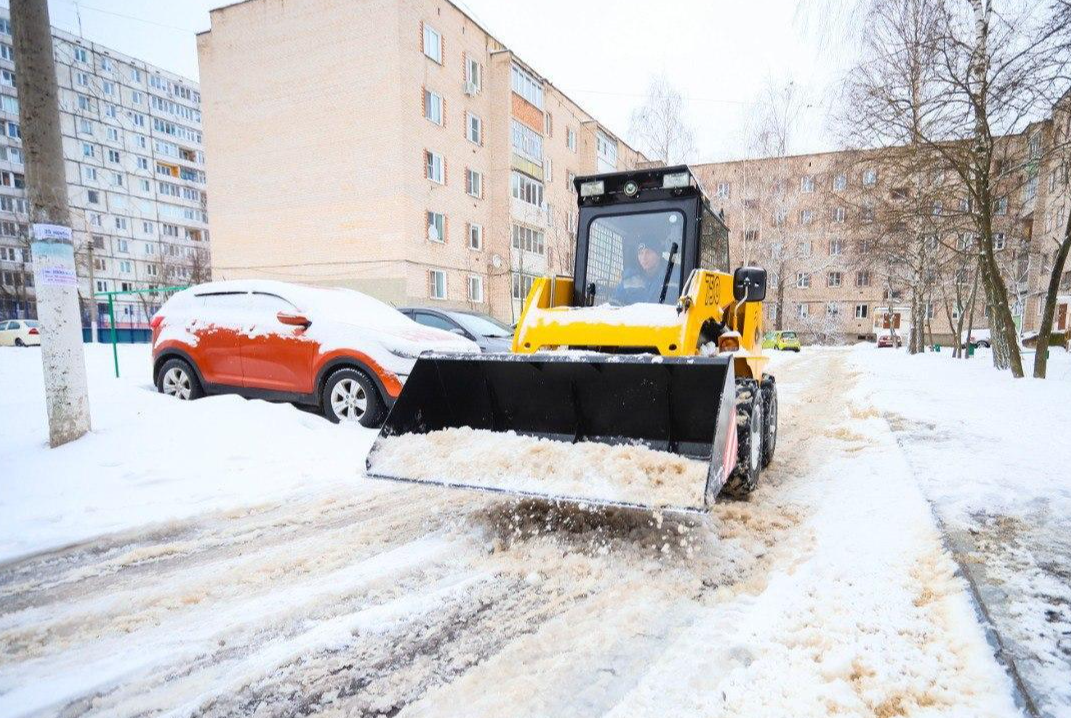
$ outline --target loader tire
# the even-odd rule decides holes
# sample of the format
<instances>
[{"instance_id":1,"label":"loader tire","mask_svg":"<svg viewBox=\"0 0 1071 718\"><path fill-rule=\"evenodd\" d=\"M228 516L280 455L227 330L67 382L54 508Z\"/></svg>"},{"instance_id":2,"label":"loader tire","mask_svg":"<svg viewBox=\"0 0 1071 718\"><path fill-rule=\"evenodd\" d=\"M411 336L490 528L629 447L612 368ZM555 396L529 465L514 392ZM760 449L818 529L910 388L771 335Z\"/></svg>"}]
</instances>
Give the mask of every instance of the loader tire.
<instances>
[{"instance_id":1,"label":"loader tire","mask_svg":"<svg viewBox=\"0 0 1071 718\"><path fill-rule=\"evenodd\" d=\"M763 412L764 426L762 450L762 466L764 470L771 462L775 452L778 432L778 401L776 385L774 377L768 374L763 376L761 387L763 403Z\"/></svg>"},{"instance_id":2,"label":"loader tire","mask_svg":"<svg viewBox=\"0 0 1071 718\"><path fill-rule=\"evenodd\" d=\"M763 403L759 383L752 379L738 379L736 383L736 426L738 445L738 455L736 465L722 489L722 494L731 498L742 499L748 497L757 486L762 467Z\"/></svg>"}]
</instances>

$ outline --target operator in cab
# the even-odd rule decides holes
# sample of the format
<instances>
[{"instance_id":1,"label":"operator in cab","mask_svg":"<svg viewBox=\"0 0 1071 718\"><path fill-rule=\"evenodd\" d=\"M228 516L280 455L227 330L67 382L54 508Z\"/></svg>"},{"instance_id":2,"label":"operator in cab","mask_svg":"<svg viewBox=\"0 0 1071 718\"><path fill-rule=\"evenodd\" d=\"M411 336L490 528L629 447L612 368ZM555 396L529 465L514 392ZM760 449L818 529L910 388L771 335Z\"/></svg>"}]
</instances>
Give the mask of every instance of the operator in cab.
<instances>
[{"instance_id":1,"label":"operator in cab","mask_svg":"<svg viewBox=\"0 0 1071 718\"><path fill-rule=\"evenodd\" d=\"M664 251L660 252L654 246L642 241L636 244L636 267L629 273L625 275L611 296L611 303L622 305L641 303L661 303L667 299L675 302L677 298L674 291L667 284L667 270L671 262L676 266L678 260L677 253L679 244L667 239ZM668 283L676 288L677 282L674 273L671 269Z\"/></svg>"}]
</instances>

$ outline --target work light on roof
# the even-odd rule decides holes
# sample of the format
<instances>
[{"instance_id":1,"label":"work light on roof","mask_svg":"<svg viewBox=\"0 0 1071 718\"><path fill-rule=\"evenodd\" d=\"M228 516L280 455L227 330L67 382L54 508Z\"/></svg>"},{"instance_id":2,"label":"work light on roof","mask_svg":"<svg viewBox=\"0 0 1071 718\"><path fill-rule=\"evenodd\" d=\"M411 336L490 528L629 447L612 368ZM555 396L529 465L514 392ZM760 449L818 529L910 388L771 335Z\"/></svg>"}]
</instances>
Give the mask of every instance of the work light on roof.
<instances>
[{"instance_id":1,"label":"work light on roof","mask_svg":"<svg viewBox=\"0 0 1071 718\"><path fill-rule=\"evenodd\" d=\"M684 188L690 186L690 176L688 172L679 172L681 173L666 174L663 178L663 188L670 189Z\"/></svg>"},{"instance_id":2,"label":"work light on roof","mask_svg":"<svg viewBox=\"0 0 1071 718\"><path fill-rule=\"evenodd\" d=\"M600 180L596 181L592 181L581 183L580 190L581 197L587 197L596 196L604 194L605 189L603 181Z\"/></svg>"}]
</instances>

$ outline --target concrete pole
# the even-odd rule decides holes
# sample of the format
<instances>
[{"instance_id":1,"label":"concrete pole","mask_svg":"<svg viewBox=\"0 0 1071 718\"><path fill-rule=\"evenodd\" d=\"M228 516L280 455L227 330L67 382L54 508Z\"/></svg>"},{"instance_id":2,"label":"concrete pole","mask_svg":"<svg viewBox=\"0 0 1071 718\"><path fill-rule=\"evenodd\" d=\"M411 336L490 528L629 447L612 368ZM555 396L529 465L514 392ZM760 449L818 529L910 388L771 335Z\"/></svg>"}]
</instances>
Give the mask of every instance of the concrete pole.
<instances>
[{"instance_id":1,"label":"concrete pole","mask_svg":"<svg viewBox=\"0 0 1071 718\"><path fill-rule=\"evenodd\" d=\"M76 273L70 222L51 29L46 0L13 0L10 4L22 138L33 235L32 251L40 327L50 446L55 447L76 439L90 430L90 417Z\"/></svg>"}]
</instances>

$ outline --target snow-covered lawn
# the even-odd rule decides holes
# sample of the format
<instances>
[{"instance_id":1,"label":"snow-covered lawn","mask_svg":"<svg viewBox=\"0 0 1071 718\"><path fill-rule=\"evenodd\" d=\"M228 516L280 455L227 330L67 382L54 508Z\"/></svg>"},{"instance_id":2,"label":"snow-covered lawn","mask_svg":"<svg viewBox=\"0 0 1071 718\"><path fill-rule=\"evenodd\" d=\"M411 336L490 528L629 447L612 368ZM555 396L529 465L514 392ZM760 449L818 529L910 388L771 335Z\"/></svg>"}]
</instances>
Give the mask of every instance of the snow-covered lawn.
<instances>
[{"instance_id":1,"label":"snow-covered lawn","mask_svg":"<svg viewBox=\"0 0 1071 718\"><path fill-rule=\"evenodd\" d=\"M344 483L353 491L368 484L355 481L363 474L364 458L376 432L360 428L335 426L317 415L282 405L225 396L185 404L157 393L151 379L151 357L148 345L120 345L120 379L114 378L110 345L86 345L93 432L83 439L53 450L48 448L40 351L36 348L0 348L0 562L31 553L71 544L102 534L227 508L278 500L284 496Z\"/></svg>"},{"instance_id":2,"label":"snow-covered lawn","mask_svg":"<svg viewBox=\"0 0 1071 718\"><path fill-rule=\"evenodd\" d=\"M721 502L704 518L561 507L476 493L373 483L360 476L373 432L337 426L293 407L224 397L184 404L153 393L146 347L123 347L123 380L111 379L109 349L91 346L88 359L95 432L63 449L47 450L39 358L35 351L0 351L0 548L8 563L0 565L0 715L199 716L295 715L620 716L1017 716L1011 682L995 659L919 485L921 452L909 451L910 436L890 430L886 412L942 428L947 417L912 378L939 371L890 351L809 348L799 355L775 355L782 411L778 454L750 502ZM982 488L944 487L947 504L972 517L970 496L1000 487L987 466L959 475ZM1007 431L1036 431L1034 446L1057 436L1045 423L1017 421L1010 413ZM973 415L998 415L982 401Z\"/></svg>"},{"instance_id":3,"label":"snow-covered lawn","mask_svg":"<svg viewBox=\"0 0 1071 718\"><path fill-rule=\"evenodd\" d=\"M1014 379L1007 373L994 370L987 350L966 361L952 358L948 350L911 357L903 351L879 350L860 345L851 352L851 361L860 378L853 398L871 401L888 418L914 472L978 585L993 620L1044 715L1071 716L1071 358L1065 350L1051 349L1048 380ZM1030 373L1034 355L1025 356Z\"/></svg>"}]
</instances>

